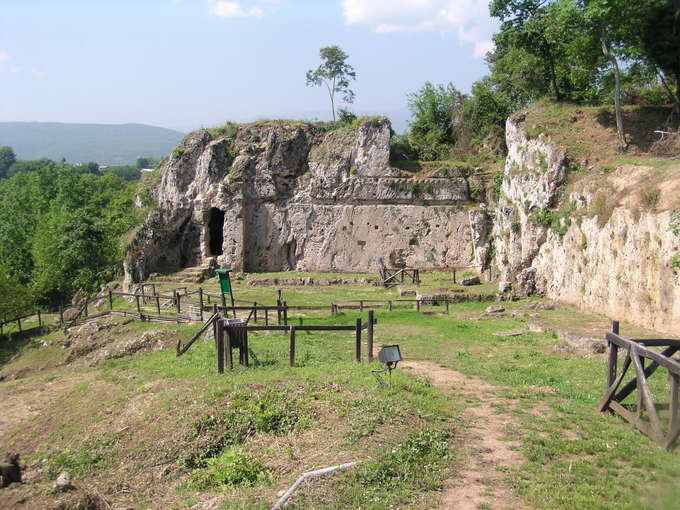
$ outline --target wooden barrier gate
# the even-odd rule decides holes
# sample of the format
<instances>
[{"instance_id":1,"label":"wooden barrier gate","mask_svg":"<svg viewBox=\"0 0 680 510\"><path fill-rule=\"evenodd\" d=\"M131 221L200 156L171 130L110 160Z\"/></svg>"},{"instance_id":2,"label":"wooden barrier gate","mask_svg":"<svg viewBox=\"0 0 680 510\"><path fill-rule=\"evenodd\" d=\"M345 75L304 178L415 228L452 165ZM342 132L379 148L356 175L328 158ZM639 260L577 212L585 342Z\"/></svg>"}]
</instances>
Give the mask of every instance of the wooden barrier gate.
<instances>
[{"instance_id":1,"label":"wooden barrier gate","mask_svg":"<svg viewBox=\"0 0 680 510\"><path fill-rule=\"evenodd\" d=\"M606 334L608 345L607 391L598 409L601 413L608 410L618 414L663 447L669 449L675 442L680 434L679 404L680 363L670 357L680 349L680 339L628 339L619 335L619 321L613 321L612 331ZM664 427L658 413L658 409L665 408L664 404L659 405L655 403L647 381L661 366L667 370L670 381L670 389L668 426ZM624 399L638 389L637 404L623 404ZM618 349L625 350L625 357L621 369L617 375ZM626 373L631 366L634 368L635 376L621 388ZM648 347L666 347L661 353ZM643 419L644 410L648 414L649 421ZM646 366L646 360L652 361Z\"/></svg>"}]
</instances>

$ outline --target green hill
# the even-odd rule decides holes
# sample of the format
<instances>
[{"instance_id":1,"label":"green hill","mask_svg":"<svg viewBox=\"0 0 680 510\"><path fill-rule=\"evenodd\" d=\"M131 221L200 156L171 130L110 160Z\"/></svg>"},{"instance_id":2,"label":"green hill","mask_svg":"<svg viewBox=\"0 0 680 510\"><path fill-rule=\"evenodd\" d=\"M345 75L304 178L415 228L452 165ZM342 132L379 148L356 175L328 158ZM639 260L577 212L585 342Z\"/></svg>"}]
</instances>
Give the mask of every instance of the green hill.
<instances>
[{"instance_id":1,"label":"green hill","mask_svg":"<svg viewBox=\"0 0 680 510\"><path fill-rule=\"evenodd\" d=\"M19 159L37 159L43 157L60 160L63 156L69 163L95 161L101 164L133 164L138 157L163 157L182 139L183 133L174 130L141 124L122 124L118 125L27 122L0 122L0 146L11 146Z\"/></svg>"}]
</instances>

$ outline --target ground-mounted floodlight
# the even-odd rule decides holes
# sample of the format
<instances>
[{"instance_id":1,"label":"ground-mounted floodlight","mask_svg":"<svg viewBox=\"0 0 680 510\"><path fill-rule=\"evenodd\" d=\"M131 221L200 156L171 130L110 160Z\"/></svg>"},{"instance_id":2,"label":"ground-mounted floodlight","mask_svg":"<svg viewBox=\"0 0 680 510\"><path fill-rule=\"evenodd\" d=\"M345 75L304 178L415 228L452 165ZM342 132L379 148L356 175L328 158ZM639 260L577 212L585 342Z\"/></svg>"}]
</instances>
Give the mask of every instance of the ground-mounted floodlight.
<instances>
[{"instance_id":1,"label":"ground-mounted floodlight","mask_svg":"<svg viewBox=\"0 0 680 510\"><path fill-rule=\"evenodd\" d=\"M386 365L386 368L381 370L371 370L372 373L381 386L388 386L386 384L379 374L387 371L389 375L389 386L391 386L391 373L396 367L399 361L403 360L400 351L399 345L389 345L381 348L378 354L378 358L380 362Z\"/></svg>"}]
</instances>

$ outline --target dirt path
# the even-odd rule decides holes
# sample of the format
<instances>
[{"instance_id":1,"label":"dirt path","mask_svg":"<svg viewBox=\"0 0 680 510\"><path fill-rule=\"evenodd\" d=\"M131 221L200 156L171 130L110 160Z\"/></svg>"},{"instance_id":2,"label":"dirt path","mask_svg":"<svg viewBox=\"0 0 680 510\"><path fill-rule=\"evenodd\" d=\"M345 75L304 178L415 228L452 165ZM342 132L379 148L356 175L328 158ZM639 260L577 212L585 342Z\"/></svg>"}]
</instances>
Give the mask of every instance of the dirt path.
<instances>
[{"instance_id":1,"label":"dirt path","mask_svg":"<svg viewBox=\"0 0 680 510\"><path fill-rule=\"evenodd\" d=\"M514 423L514 417L499 412L493 405L508 402L498 396L499 388L490 385L481 380L438 365L428 361L406 361L403 366L422 376L427 376L433 386L446 392L455 393L464 399L475 400L470 405L464 432L459 436L460 466L454 478L445 481L438 508L450 510L473 510L486 509L493 510L520 509L525 508L524 503L512 493L507 485L503 480L504 474L500 469L521 464L524 458L520 452L509 448L519 446L518 442L503 440L507 435L506 425Z\"/></svg>"}]
</instances>

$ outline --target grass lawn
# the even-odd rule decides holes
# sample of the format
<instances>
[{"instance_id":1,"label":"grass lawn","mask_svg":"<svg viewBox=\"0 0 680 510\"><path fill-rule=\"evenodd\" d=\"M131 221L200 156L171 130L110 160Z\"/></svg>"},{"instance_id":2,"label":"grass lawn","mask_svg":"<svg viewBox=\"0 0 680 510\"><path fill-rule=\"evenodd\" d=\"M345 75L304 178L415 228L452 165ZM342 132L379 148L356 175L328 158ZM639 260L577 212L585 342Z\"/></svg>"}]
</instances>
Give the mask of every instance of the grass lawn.
<instances>
[{"instance_id":1,"label":"grass lawn","mask_svg":"<svg viewBox=\"0 0 680 510\"><path fill-rule=\"evenodd\" d=\"M0 384L4 397L0 407L3 424L0 449L21 453L36 481L0 492L0 508L10 508L21 496L40 508L66 497L50 494L51 481L62 469L70 472L76 485L98 493L117 504L143 508L185 508L214 497L222 497L222 508L266 508L304 471L357 460L361 467L306 486L286 508L424 509L434 507L443 481L455 476L463 455L469 454L461 443L469 412L480 401L435 389L427 380L404 369L395 371L393 388L378 387L368 365L352 363L354 339L352 333L297 332L297 367L288 367L288 336L280 333L253 333L250 338L252 367L216 375L213 340L204 338L178 359L172 349L138 353L93 366L77 361L63 366L68 351L61 331L44 337L7 343L0 348L0 373L11 376ZM677 451L666 452L616 417L594 412L605 385L605 355L568 354L554 348L560 342L553 334L529 332L530 300L506 303L506 314L485 315L486 303L455 303L447 316L441 307L428 307L420 314L407 305L390 312L377 309L376 344L399 343L405 358L431 361L497 386L502 398L494 407L500 416L508 416L507 438L517 442L524 461L511 467L498 466L503 479L530 509L676 509L680 460ZM329 303L334 300L395 298L397 291L368 285L285 287L283 296L290 304ZM349 310L331 318L326 311L291 313L291 323L351 324L361 312ZM559 324L606 324L604 320L559 307L553 311L540 311L541 319ZM276 290L236 283L237 298L274 303ZM137 333L165 328L188 339L199 326L134 323ZM659 371L651 390L664 402L666 380ZM497 337L494 333L518 329L526 331L518 337ZM437 275L429 277L428 285L449 286ZM110 329L110 335L130 334L130 326ZM216 281L203 283L204 288L216 291ZM135 305L118 299L115 307ZM605 330L594 330L590 336L601 337ZM624 323L621 333L634 330Z\"/></svg>"}]
</instances>

